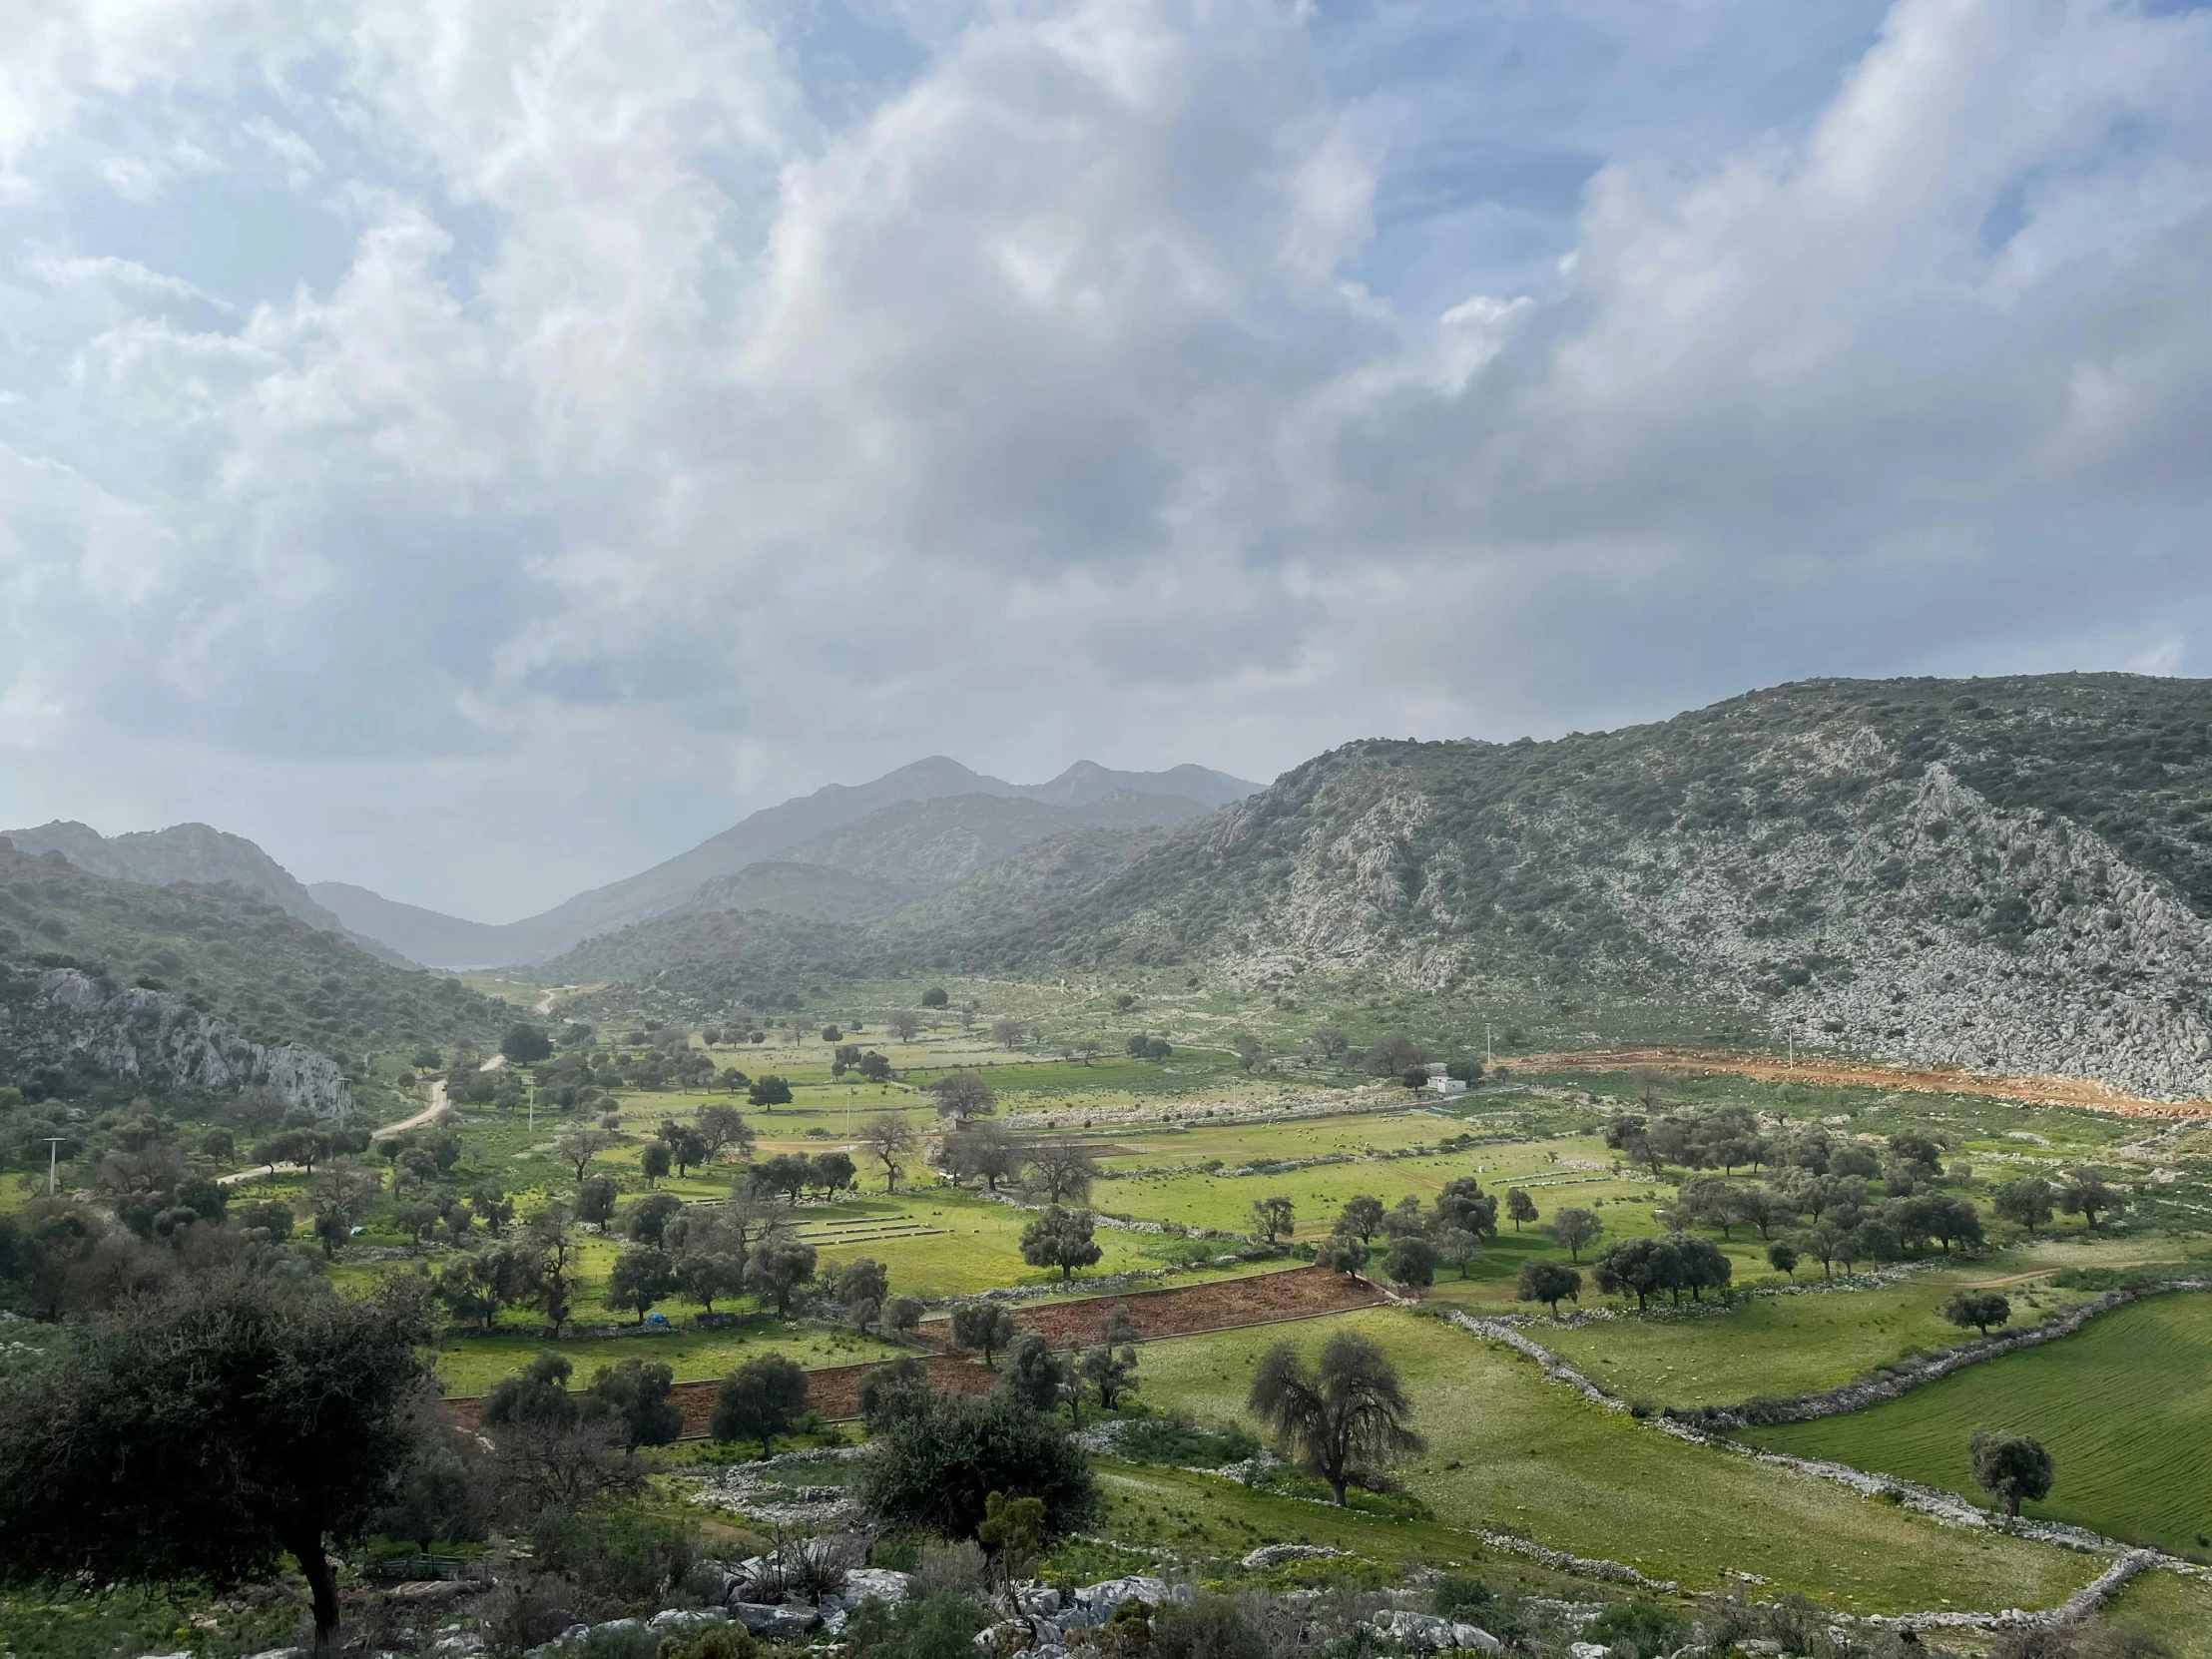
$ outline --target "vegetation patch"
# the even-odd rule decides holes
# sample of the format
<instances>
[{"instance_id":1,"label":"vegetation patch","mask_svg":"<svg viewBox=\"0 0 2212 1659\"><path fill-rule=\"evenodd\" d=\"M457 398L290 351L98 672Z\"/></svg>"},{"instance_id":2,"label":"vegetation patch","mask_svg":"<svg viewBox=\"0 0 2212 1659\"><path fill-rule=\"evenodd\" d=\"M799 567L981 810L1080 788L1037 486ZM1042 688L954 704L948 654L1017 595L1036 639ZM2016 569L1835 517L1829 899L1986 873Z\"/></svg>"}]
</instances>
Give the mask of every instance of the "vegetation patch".
<instances>
[{"instance_id":1,"label":"vegetation patch","mask_svg":"<svg viewBox=\"0 0 2212 1659\"><path fill-rule=\"evenodd\" d=\"M1978 1426L2035 1437L2056 1459L2056 1477L2047 1500L2025 1506L2031 1516L2072 1522L2121 1539L2212 1559L2212 1295L2184 1293L2147 1299L2101 1317L2074 1336L1977 1366L1863 1412L1745 1432L1751 1443L1894 1474L1986 1501L1972 1479L1966 1441Z\"/></svg>"}]
</instances>

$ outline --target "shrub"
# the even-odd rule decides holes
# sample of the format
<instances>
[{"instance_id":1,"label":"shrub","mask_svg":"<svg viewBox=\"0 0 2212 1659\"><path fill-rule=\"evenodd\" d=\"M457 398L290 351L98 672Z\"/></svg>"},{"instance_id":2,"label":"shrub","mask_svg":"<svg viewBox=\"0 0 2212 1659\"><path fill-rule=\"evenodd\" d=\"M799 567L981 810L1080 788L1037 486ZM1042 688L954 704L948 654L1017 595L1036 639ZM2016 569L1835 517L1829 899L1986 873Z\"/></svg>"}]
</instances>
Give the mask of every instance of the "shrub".
<instances>
[{"instance_id":1,"label":"shrub","mask_svg":"<svg viewBox=\"0 0 2212 1659\"><path fill-rule=\"evenodd\" d=\"M895 1607L870 1598L845 1627L843 1634L851 1659L974 1659L974 1636L989 1620L982 1606L966 1594L938 1593Z\"/></svg>"},{"instance_id":2,"label":"shrub","mask_svg":"<svg viewBox=\"0 0 2212 1659\"><path fill-rule=\"evenodd\" d=\"M662 1641L656 1659L767 1659L770 1651L748 1632L726 1624L714 1624L688 1637L671 1636Z\"/></svg>"},{"instance_id":3,"label":"shrub","mask_svg":"<svg viewBox=\"0 0 2212 1659\"><path fill-rule=\"evenodd\" d=\"M1460 1575L1446 1575L1438 1580L1434 1588L1432 1607L1437 1616L1451 1617L1486 1607L1495 1600L1494 1593L1487 1584L1478 1579Z\"/></svg>"},{"instance_id":4,"label":"shrub","mask_svg":"<svg viewBox=\"0 0 2212 1659\"><path fill-rule=\"evenodd\" d=\"M1683 1644L1689 1628L1685 1620L1655 1602L1640 1600L1610 1605L1585 1628L1582 1639L1617 1649L1624 1644L1632 1646L1636 1654L1649 1656L1670 1653Z\"/></svg>"},{"instance_id":5,"label":"shrub","mask_svg":"<svg viewBox=\"0 0 2212 1659\"><path fill-rule=\"evenodd\" d=\"M633 1508L617 1507L572 1514L556 1510L540 1516L530 1535L535 1561L576 1585L593 1612L657 1611L664 1593L682 1582L703 1554L699 1532L681 1521Z\"/></svg>"},{"instance_id":6,"label":"shrub","mask_svg":"<svg viewBox=\"0 0 2212 1659\"><path fill-rule=\"evenodd\" d=\"M1134 1462L1177 1466L1215 1468L1249 1459L1260 1451L1260 1441L1244 1429L1233 1426L1219 1432L1208 1431L1180 1417L1134 1419L1123 1430L1116 1449L1120 1455Z\"/></svg>"},{"instance_id":7,"label":"shrub","mask_svg":"<svg viewBox=\"0 0 2212 1659\"><path fill-rule=\"evenodd\" d=\"M863 1501L886 1522L927 1528L952 1537L973 1536L985 1515L988 1494L1037 1497L1045 1503L1048 1533L1065 1532L1095 1513L1099 1499L1085 1456L1055 1422L1004 1394L983 1395L933 1394L924 1408L890 1423L863 1464L857 1485Z\"/></svg>"},{"instance_id":8,"label":"shrub","mask_svg":"<svg viewBox=\"0 0 2212 1659\"><path fill-rule=\"evenodd\" d=\"M1151 1659L1269 1659L1269 1646L1245 1618L1233 1601L1220 1595L1202 1593L1186 1604L1171 1602L1161 1608L1153 1620L1150 1647Z\"/></svg>"}]
</instances>

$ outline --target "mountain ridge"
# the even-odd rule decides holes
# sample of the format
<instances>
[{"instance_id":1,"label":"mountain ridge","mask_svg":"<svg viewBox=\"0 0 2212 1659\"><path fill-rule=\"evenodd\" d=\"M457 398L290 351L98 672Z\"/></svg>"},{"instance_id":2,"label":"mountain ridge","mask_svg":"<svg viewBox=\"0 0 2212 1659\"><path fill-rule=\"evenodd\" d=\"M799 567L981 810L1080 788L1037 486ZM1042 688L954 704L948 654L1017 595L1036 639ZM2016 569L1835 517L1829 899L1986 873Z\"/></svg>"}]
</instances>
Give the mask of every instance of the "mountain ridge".
<instances>
[{"instance_id":1,"label":"mountain ridge","mask_svg":"<svg viewBox=\"0 0 2212 1659\"><path fill-rule=\"evenodd\" d=\"M1733 1006L1778 1043L1992 1071L2088 1076L2152 1098L2212 1095L2212 681L2069 674L1973 680L1810 681L1758 691L1658 723L1537 743L1361 741L1314 758L1255 795L1162 833L1132 857L1097 859L1055 883L1010 882L994 897L995 865L860 930L823 936L812 957L828 973L846 961L989 972L1188 964L1255 990L1318 976L1462 997L1588 989ZM624 933L619 953L647 978L680 959L686 984L711 990L716 957L696 923L679 950L655 941L652 922ZM784 973L811 959L804 930L779 927L773 956ZM759 980L741 945L724 965Z\"/></svg>"},{"instance_id":2,"label":"mountain ridge","mask_svg":"<svg viewBox=\"0 0 2212 1659\"><path fill-rule=\"evenodd\" d=\"M833 784L757 812L693 847L632 876L588 890L534 916L503 924L478 923L386 899L365 888L320 882L310 891L355 930L376 937L408 957L454 968L540 962L589 938L683 908L706 881L785 854L792 848L894 806L968 796L1023 800L1080 814L1122 794L1189 800L1203 813L1260 787L1190 763L1159 773L1117 771L1081 760L1041 785L1016 785L975 772L944 756L930 756L860 785Z\"/></svg>"},{"instance_id":3,"label":"mountain ridge","mask_svg":"<svg viewBox=\"0 0 2212 1659\"><path fill-rule=\"evenodd\" d=\"M228 883L261 896L311 927L337 934L386 959L404 959L381 941L355 931L254 840L196 821L108 837L82 822L57 820L31 829L0 831L18 850L33 854L55 851L89 873L158 887L183 882L206 886Z\"/></svg>"}]
</instances>

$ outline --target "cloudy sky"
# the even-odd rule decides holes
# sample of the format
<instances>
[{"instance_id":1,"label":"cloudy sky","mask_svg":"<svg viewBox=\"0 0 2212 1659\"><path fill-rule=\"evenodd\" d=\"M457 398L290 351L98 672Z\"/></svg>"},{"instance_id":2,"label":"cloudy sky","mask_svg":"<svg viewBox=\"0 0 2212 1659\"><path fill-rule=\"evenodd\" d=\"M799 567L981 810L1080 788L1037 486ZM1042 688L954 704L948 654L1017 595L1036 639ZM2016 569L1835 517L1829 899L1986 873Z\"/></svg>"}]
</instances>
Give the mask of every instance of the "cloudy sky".
<instances>
[{"instance_id":1,"label":"cloudy sky","mask_svg":"<svg viewBox=\"0 0 2212 1659\"><path fill-rule=\"evenodd\" d=\"M1130 768L1196 761L1259 778L1358 735L1539 735L1650 718L1797 675L2075 669L2211 670L2212 10L2174 0L18 0L0 54L0 824L79 817L110 832L197 818L255 836L296 872L502 921L681 849L756 806L939 752L1026 781L1083 756Z\"/></svg>"}]
</instances>

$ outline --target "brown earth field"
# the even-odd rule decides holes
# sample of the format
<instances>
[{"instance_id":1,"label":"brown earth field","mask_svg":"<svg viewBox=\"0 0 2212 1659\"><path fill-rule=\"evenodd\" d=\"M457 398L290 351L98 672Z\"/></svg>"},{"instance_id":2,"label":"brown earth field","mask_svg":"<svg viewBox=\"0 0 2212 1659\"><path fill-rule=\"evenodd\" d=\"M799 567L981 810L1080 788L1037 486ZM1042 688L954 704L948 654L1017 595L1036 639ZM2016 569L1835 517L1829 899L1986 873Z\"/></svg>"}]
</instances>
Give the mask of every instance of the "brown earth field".
<instances>
[{"instance_id":1,"label":"brown earth field","mask_svg":"<svg viewBox=\"0 0 2212 1659\"><path fill-rule=\"evenodd\" d=\"M1146 1341L1317 1317L1378 1305L1386 1299L1372 1284L1323 1268L1301 1268L1181 1288L1083 1298L1079 1300L1010 1309L1017 1330L1041 1331L1056 1349L1096 1342L1099 1326L1113 1306L1126 1306L1139 1340ZM948 1338L948 1320L925 1321L918 1334L922 1340L940 1344Z\"/></svg>"},{"instance_id":2,"label":"brown earth field","mask_svg":"<svg viewBox=\"0 0 2212 1659\"><path fill-rule=\"evenodd\" d=\"M1381 1304L1386 1298L1371 1284L1326 1269L1306 1267L1256 1277L1181 1288L1091 1298L1010 1310L1017 1330L1041 1330L1055 1348L1095 1341L1101 1323L1113 1305L1126 1306L1141 1341L1312 1318ZM873 1364L810 1371L810 1406L830 1421L857 1418L860 1388ZM984 1392L996 1375L976 1362L940 1353L926 1357L931 1386L945 1391ZM708 1431L719 1382L703 1381L674 1384L670 1396L684 1416L683 1438L702 1438ZM455 1420L473 1427L481 1406L481 1396L447 1398L444 1405ZM923 1341L941 1345L948 1338L948 1320L926 1321L919 1334Z\"/></svg>"},{"instance_id":3,"label":"brown earth field","mask_svg":"<svg viewBox=\"0 0 2212 1659\"><path fill-rule=\"evenodd\" d=\"M1667 1047L1642 1047L1521 1055L1506 1062L1511 1071L1613 1071L1646 1068L1669 1073L1742 1076L1765 1082L1795 1082L1826 1087L1871 1087L1901 1091L1984 1096L2028 1105L2072 1107L2134 1117L2176 1120L2212 1116L2212 1101L2170 1102L2139 1098L2094 1080L2055 1076L2013 1077L1979 1073L1957 1068L1915 1068L1806 1056L1790 1059Z\"/></svg>"}]
</instances>

